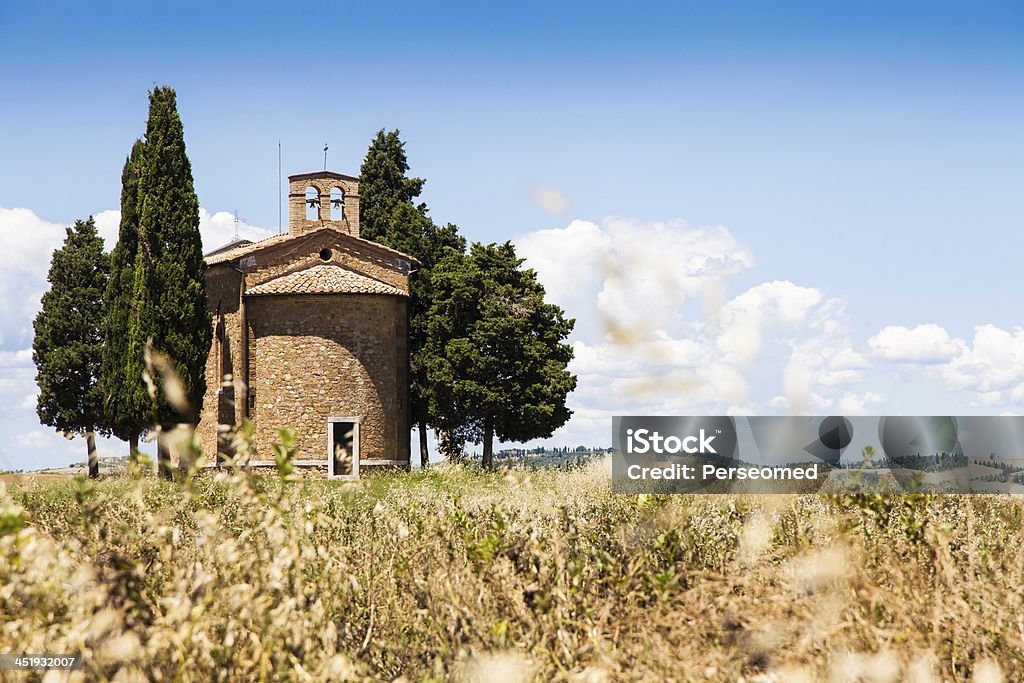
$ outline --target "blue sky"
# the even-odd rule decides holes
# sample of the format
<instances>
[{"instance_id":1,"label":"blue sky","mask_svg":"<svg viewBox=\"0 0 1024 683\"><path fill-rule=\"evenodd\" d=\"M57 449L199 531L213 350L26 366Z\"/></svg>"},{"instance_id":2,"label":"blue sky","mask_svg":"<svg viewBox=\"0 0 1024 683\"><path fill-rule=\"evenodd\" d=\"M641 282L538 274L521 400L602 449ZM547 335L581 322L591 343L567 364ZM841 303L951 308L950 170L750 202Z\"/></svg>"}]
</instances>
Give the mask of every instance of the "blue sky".
<instances>
[{"instance_id":1,"label":"blue sky","mask_svg":"<svg viewBox=\"0 0 1024 683\"><path fill-rule=\"evenodd\" d=\"M143 132L149 87L166 83L176 88L209 240L231 235L224 213L237 210L249 225L277 231L277 141L283 145L285 174L318 169L325 140L332 169L356 173L371 134L381 127L402 129L414 173L428 179L424 198L436 220L456 222L473 241L516 240L561 304L579 319L581 387L576 422L559 436L567 442L606 440L605 413L785 410L836 411L843 407L908 413L1024 411L1024 356L1016 294L1024 283L1018 263L1024 242L1024 7L1018 3L954 2L597 4L593 3L352 3L335 8L288 5L141 3L6 3L0 7L0 208L2 247L38 265L7 286L12 293L46 267L47 252L10 235L68 223L78 217L117 209L120 170L132 141ZM656 359L609 341L602 322L621 313L617 299L653 295L661 309L648 313L645 342L669 341L693 351L670 357L707 391L697 397L656 386L643 396L614 388L664 372ZM0 432L13 440L38 430L25 399L26 309L5 313L0 350L10 407L0 410ZM55 445L36 436L2 450L11 463L48 463ZM625 285L595 276L594 247L632 273ZM754 327L760 340L753 357L724 348L735 335L749 338ZM674 260L680 264L669 292L640 286L649 275L663 285ZM628 252L638 245L663 261L653 273ZM713 289L729 314L723 318L699 305ZM670 245L707 254L707 264L695 266ZM554 281L575 267L588 287ZM735 371L745 391L724 391ZM819 364L846 375L825 380ZM698 231L723 226L727 239ZM842 348L860 357L835 361ZM550 259L553 244L572 247Z\"/></svg>"}]
</instances>

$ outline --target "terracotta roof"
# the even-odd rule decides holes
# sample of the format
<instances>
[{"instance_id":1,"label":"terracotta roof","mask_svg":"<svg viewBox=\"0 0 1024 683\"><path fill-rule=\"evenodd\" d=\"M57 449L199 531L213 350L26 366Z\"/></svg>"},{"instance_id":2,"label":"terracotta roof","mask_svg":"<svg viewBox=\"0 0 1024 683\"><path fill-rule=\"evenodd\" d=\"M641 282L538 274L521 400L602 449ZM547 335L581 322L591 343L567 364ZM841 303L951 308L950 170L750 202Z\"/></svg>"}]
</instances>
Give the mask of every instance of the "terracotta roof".
<instances>
[{"instance_id":1,"label":"terracotta roof","mask_svg":"<svg viewBox=\"0 0 1024 683\"><path fill-rule=\"evenodd\" d=\"M234 239L229 242L204 254L204 258L208 258L249 244L253 244L251 240L243 239Z\"/></svg>"},{"instance_id":2,"label":"terracotta roof","mask_svg":"<svg viewBox=\"0 0 1024 683\"><path fill-rule=\"evenodd\" d=\"M246 294L252 295L317 294L358 293L408 296L405 292L393 286L335 265L320 265L294 272L268 281L247 290Z\"/></svg>"},{"instance_id":3,"label":"terracotta roof","mask_svg":"<svg viewBox=\"0 0 1024 683\"><path fill-rule=\"evenodd\" d=\"M332 231L348 240L352 240L359 244L368 245L376 249L407 261L413 265L419 265L419 261L413 257L397 250L392 249L376 242L347 234L326 225L318 230L300 235L294 235L288 232L243 245L224 251L218 250L205 258L208 265L231 261L251 253L292 240L298 240L318 234L326 230Z\"/></svg>"}]
</instances>

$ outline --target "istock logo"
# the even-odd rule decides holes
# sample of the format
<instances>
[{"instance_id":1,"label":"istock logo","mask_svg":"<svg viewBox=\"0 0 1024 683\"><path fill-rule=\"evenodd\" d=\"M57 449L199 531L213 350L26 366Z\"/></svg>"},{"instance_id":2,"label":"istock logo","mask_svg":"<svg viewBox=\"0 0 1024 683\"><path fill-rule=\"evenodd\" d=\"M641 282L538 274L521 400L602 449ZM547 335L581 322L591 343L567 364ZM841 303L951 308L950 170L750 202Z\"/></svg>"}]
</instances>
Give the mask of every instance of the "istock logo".
<instances>
[{"instance_id":1,"label":"istock logo","mask_svg":"<svg viewBox=\"0 0 1024 683\"><path fill-rule=\"evenodd\" d=\"M676 435L662 436L659 432L646 429L627 429L627 453L636 454L654 453L659 454L676 454L680 453L693 454L718 454L712 444L716 435L707 435L703 427L697 435L689 435L682 438Z\"/></svg>"}]
</instances>

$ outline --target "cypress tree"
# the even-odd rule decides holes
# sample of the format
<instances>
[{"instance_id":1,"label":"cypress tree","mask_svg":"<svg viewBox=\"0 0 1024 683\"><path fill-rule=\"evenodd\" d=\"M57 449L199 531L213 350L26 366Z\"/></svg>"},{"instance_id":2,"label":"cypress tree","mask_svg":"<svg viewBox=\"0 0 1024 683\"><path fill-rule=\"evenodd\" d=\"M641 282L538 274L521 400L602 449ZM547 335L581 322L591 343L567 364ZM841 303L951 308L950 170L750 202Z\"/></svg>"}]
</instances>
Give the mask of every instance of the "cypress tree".
<instances>
[{"instance_id":1,"label":"cypress tree","mask_svg":"<svg viewBox=\"0 0 1024 683\"><path fill-rule=\"evenodd\" d=\"M415 204L414 200L421 194L425 179L406 177L409 167L406 153L398 130L387 131L380 129L372 141L360 170L360 235L365 238L402 251L414 248L419 226L418 219L407 210L412 208L419 217L425 217L426 207L425 203ZM402 222L396 221L400 217L406 220Z\"/></svg>"},{"instance_id":2,"label":"cypress tree","mask_svg":"<svg viewBox=\"0 0 1024 683\"><path fill-rule=\"evenodd\" d=\"M138 315L129 331L130 343L136 345L151 340L154 348L168 357L184 385L189 408L183 415L170 404L163 390L156 391L153 408L153 422L164 431L181 422L197 423L205 390L205 367L212 340L212 318L207 306L205 286L205 266L199 229L199 204L195 193L190 161L187 157L182 123L176 108L176 93L165 85L150 92L150 108L138 182L139 250L135 265L133 296ZM164 477L170 477L170 461L165 445L158 444L160 471ZM162 389L162 378L158 376L152 379Z\"/></svg>"},{"instance_id":3,"label":"cypress tree","mask_svg":"<svg viewBox=\"0 0 1024 683\"><path fill-rule=\"evenodd\" d=\"M573 355L571 346L563 342L575 325L558 306L544 302L544 291L533 270L521 268L523 260L517 257L512 243L484 245L474 243L468 255L450 249L434 270L432 281L434 292L428 327L427 377L431 387L431 411L438 425L460 438L483 444L483 466L493 465L493 440L518 441L549 437L572 416L565 399L576 386L576 378L566 368Z\"/></svg>"},{"instance_id":4,"label":"cypress tree","mask_svg":"<svg viewBox=\"0 0 1024 683\"><path fill-rule=\"evenodd\" d=\"M419 434L420 464L425 467L428 462L427 427L435 425L429 409L431 388L426 371L428 360L427 334L432 298L431 274L434 267L448 249L464 252L466 244L455 225L438 226L428 217L425 203L414 203L424 187L425 179L406 177L409 170L406 152L397 130L385 132L382 128L372 141L360 170L360 236L415 256L422 263L410 279L409 323L410 389L410 414Z\"/></svg>"},{"instance_id":5,"label":"cypress tree","mask_svg":"<svg viewBox=\"0 0 1024 683\"><path fill-rule=\"evenodd\" d=\"M99 470L95 444L95 432L105 433L102 396L99 386L102 344L103 299L109 272L109 258L105 253L93 217L68 228L63 246L53 253L48 278L50 289L42 296L42 308L34 320L33 359L37 368L37 382L40 392L37 402L37 412L41 422L62 432L86 436L89 476L98 478Z\"/></svg>"},{"instance_id":6,"label":"cypress tree","mask_svg":"<svg viewBox=\"0 0 1024 683\"><path fill-rule=\"evenodd\" d=\"M139 435L151 425L152 413L150 400L143 383L143 348L137 344L131 344L130 327L138 312L134 299L135 263L139 247L138 232L138 184L144 147L144 142L136 140L122 171L121 216L118 241L110 255L111 271L105 295L104 344L102 355L101 390L103 395L106 424L115 436L129 442L129 455L133 461L137 456Z\"/></svg>"}]
</instances>

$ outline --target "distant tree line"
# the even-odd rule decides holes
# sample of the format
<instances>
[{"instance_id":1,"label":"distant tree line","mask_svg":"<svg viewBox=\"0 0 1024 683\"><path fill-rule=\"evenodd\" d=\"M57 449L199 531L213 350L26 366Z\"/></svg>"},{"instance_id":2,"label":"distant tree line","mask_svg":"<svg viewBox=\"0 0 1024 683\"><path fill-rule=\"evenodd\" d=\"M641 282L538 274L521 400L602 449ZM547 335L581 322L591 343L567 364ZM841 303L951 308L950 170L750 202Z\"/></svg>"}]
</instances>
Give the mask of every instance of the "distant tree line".
<instances>
[{"instance_id":1,"label":"distant tree line","mask_svg":"<svg viewBox=\"0 0 1024 683\"><path fill-rule=\"evenodd\" d=\"M898 469L909 469L927 472L941 471L956 468L966 467L969 463L966 455L962 453L949 453L944 452L940 453L923 455L922 454L895 456L889 456L891 467Z\"/></svg>"}]
</instances>

